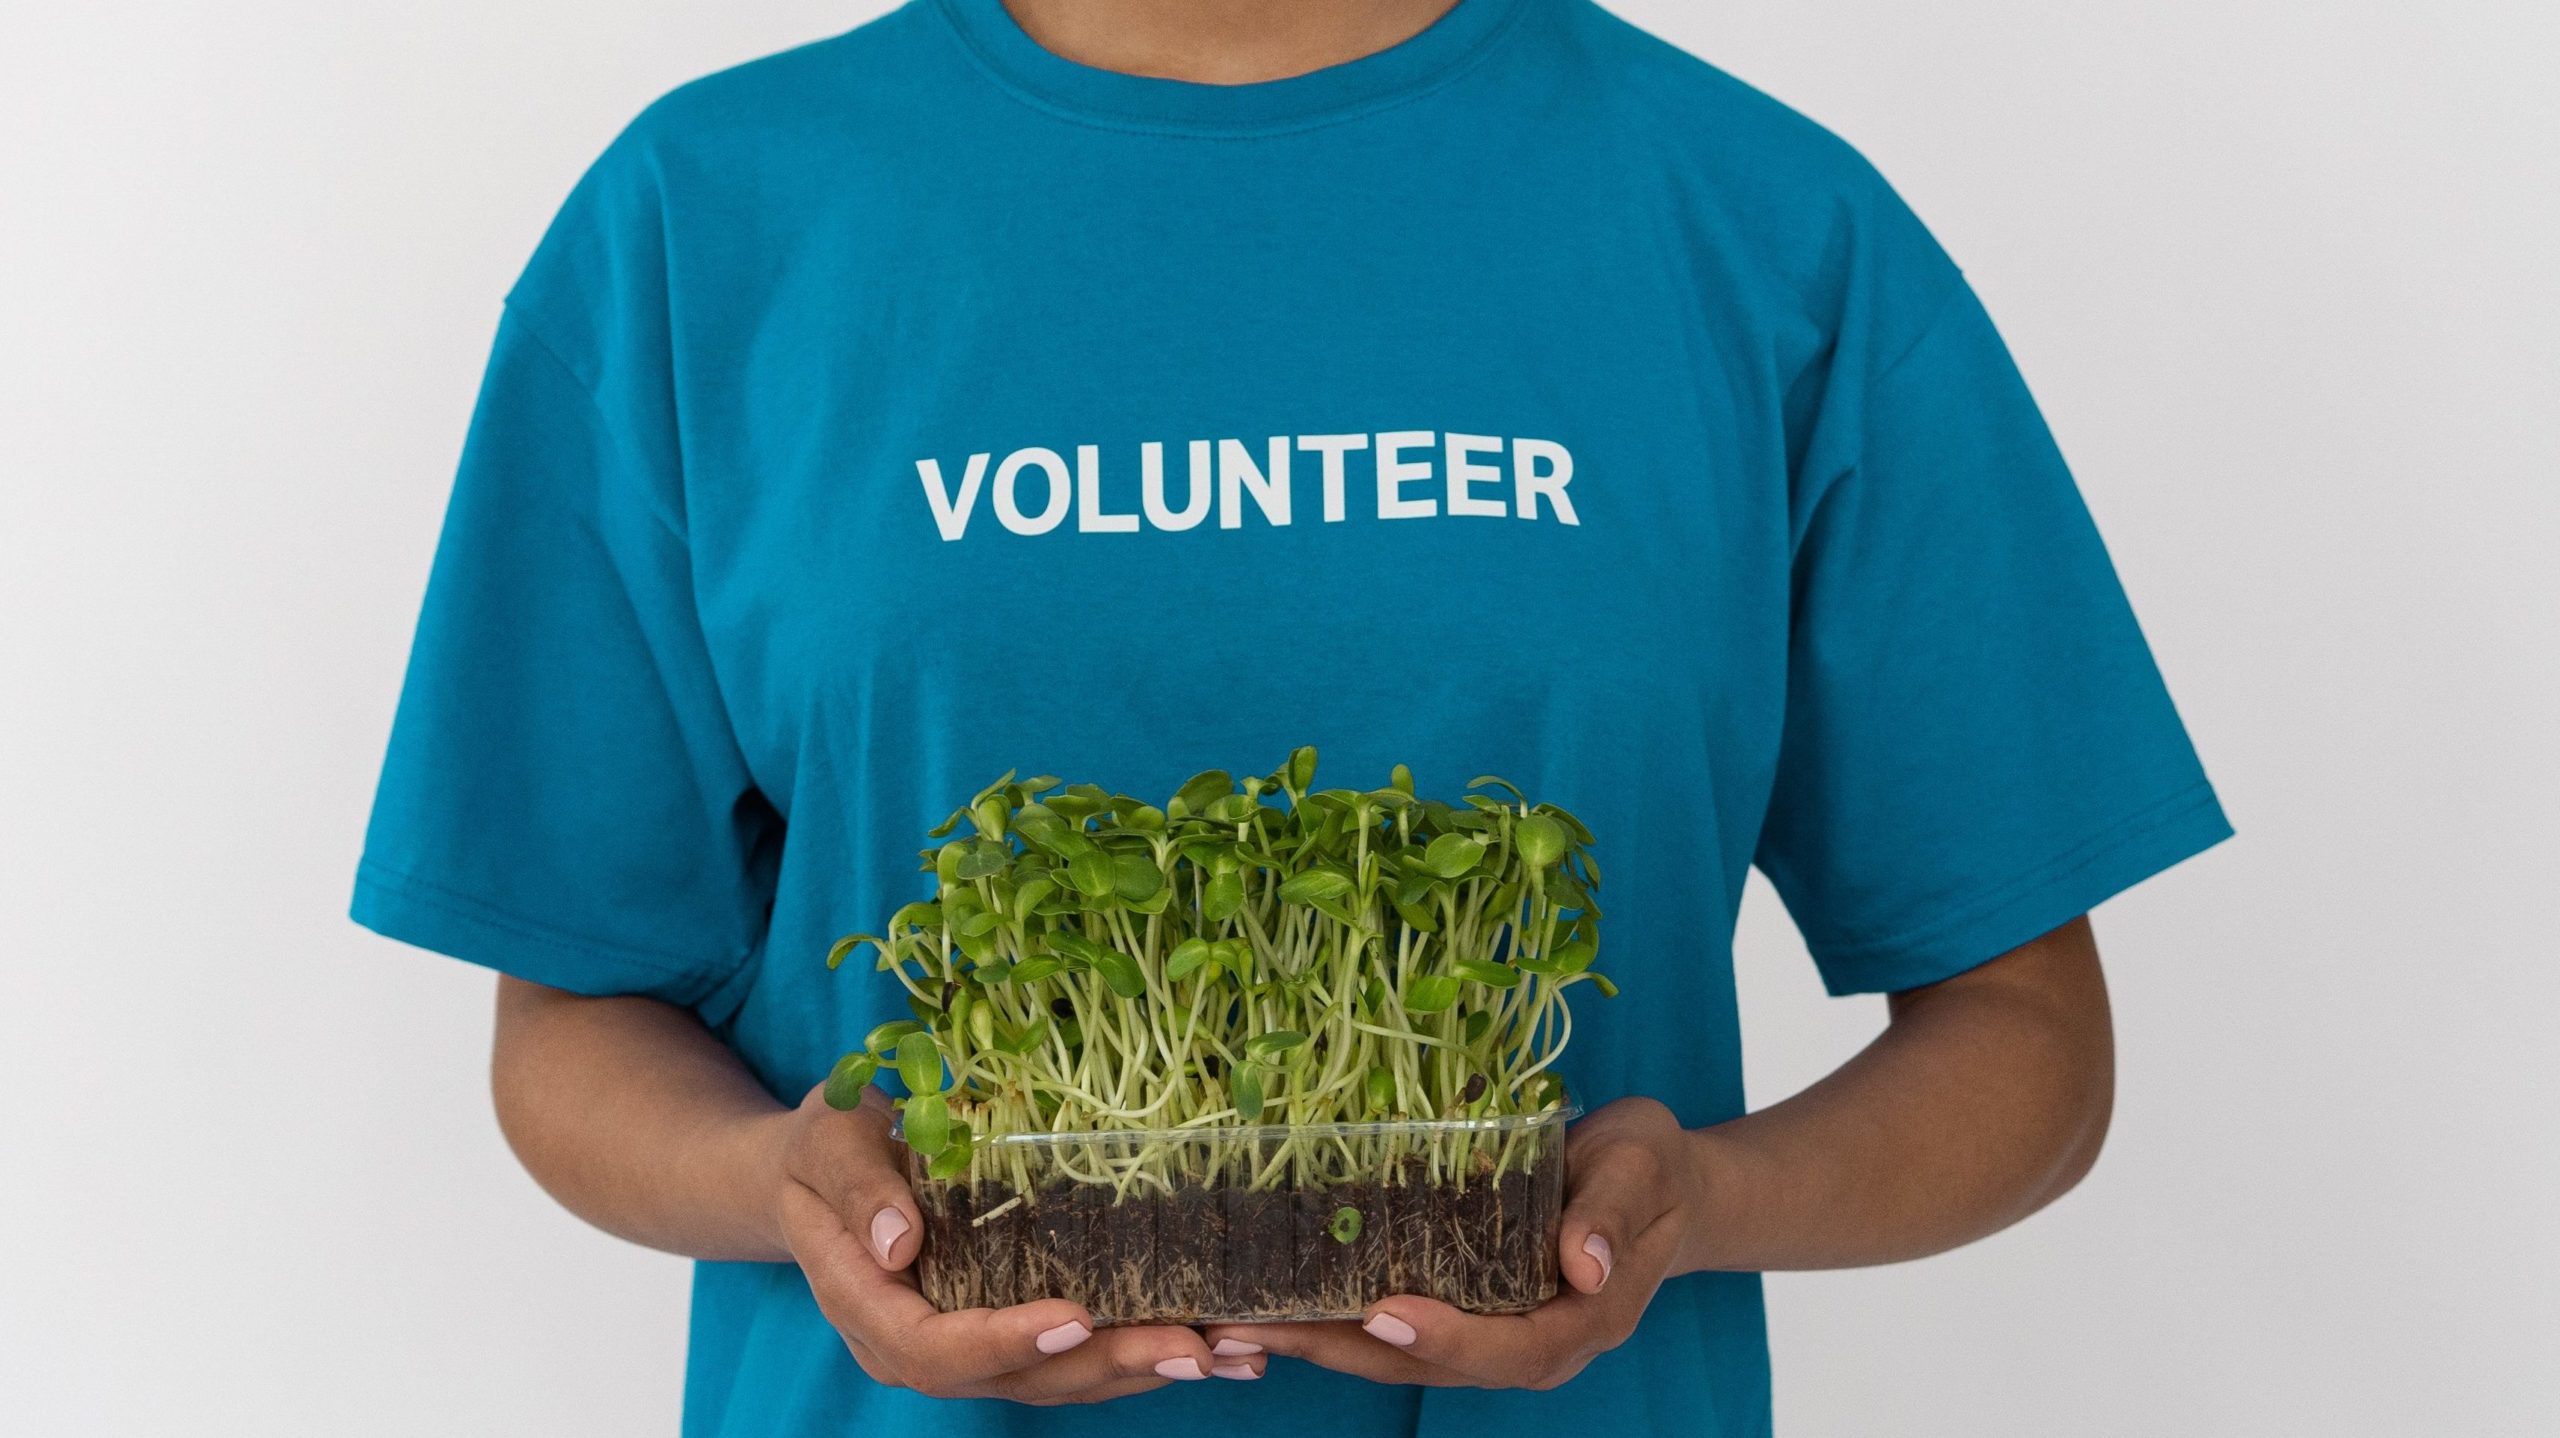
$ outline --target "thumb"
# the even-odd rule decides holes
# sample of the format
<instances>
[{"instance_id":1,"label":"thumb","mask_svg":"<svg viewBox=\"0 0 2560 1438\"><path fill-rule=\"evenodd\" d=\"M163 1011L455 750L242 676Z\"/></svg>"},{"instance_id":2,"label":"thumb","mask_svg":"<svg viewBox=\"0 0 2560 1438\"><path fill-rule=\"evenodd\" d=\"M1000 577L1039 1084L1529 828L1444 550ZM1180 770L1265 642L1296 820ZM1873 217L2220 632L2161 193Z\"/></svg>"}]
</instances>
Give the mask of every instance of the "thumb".
<instances>
[{"instance_id":1,"label":"thumb","mask_svg":"<svg viewBox=\"0 0 2560 1438\"><path fill-rule=\"evenodd\" d=\"M884 1271L897 1271L911 1264L921 1249L921 1215L902 1170L902 1150L890 1133L891 1100L878 1087L866 1087L857 1108L842 1112L828 1107L817 1089L801 1105L807 1121L793 1155L792 1176L824 1200Z\"/></svg>"},{"instance_id":2,"label":"thumb","mask_svg":"<svg viewBox=\"0 0 2560 1438\"><path fill-rule=\"evenodd\" d=\"M1656 1150L1645 1143L1614 1137L1573 1152L1568 1172L1571 1190L1558 1230L1560 1269L1565 1281L1582 1294L1597 1294L1605 1287L1620 1258L1668 1206L1673 1197L1669 1188L1679 1178Z\"/></svg>"}]
</instances>

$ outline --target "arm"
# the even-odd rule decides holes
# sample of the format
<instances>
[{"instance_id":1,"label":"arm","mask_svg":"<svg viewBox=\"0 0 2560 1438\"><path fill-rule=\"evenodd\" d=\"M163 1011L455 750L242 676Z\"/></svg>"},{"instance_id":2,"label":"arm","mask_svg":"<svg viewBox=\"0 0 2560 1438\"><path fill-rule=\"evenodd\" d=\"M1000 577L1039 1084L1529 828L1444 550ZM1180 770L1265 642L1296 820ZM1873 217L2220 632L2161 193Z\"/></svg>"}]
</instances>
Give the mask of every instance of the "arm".
<instances>
[{"instance_id":1,"label":"arm","mask_svg":"<svg viewBox=\"0 0 2560 1438\"><path fill-rule=\"evenodd\" d=\"M2113 1048L2109 1008L2095 940L2085 917L1953 979L1890 997L1890 1025L1871 1044L1820 1083L1771 1108L1690 1136L1704 1199L1676 1271L1704 1269L1815 1269L1887 1263L1922 1257L1969 1243L2023 1219L2068 1192L2094 1165L2109 1124L2113 1097Z\"/></svg>"},{"instance_id":2,"label":"arm","mask_svg":"<svg viewBox=\"0 0 2560 1438\"><path fill-rule=\"evenodd\" d=\"M1174 1379L1259 1377L1264 1359L1216 1353L1187 1327L1127 1327L1096 1334L1092 1313L1065 1299L941 1314L922 1297L909 1272L920 1248L920 1218L900 1172L884 1095L874 1088L851 1113L828 1108L814 1091L795 1109L775 1102L736 1056L687 1011L639 997L590 998L504 977L500 980L492 1084L502 1128L526 1169L564 1206L601 1229L648 1246L707 1260L798 1262L820 1307L865 1372L880 1382L942 1396L996 1397L1041 1404L1095 1401L1156 1388Z\"/></svg>"},{"instance_id":3,"label":"arm","mask_svg":"<svg viewBox=\"0 0 2560 1438\"><path fill-rule=\"evenodd\" d=\"M1559 1240L1567 1291L1532 1314L1476 1317L1423 1298L1396 1297L1374 1305L1365 1324L1255 1325L1210 1330L1383 1382L1550 1388L1629 1336L1662 1280L1686 1272L1840 1267L1901 1261L1959 1246L2020 1220L2066 1192L2093 1165L2111 1114L2113 1063L2109 1013L2094 940L2083 918L1953 979L1893 997L1887 1031L1836 1072L1787 1102L1716 1127L1685 1131L1663 1105L1640 1097L1609 1104L1574 1129L1568 1154L1571 1190Z\"/></svg>"}]
</instances>

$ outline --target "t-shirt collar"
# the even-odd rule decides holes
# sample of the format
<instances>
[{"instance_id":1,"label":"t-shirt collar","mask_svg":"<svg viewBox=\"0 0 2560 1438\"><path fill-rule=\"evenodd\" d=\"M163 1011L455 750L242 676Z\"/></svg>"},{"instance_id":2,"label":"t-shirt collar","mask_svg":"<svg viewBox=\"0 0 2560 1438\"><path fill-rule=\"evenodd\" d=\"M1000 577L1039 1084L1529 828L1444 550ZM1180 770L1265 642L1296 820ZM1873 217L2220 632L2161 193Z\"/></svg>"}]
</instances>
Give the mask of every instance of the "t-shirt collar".
<instances>
[{"instance_id":1,"label":"t-shirt collar","mask_svg":"<svg viewBox=\"0 0 2560 1438\"><path fill-rule=\"evenodd\" d=\"M1492 50L1530 0L1463 0L1418 34L1394 46L1352 61L1284 79L1240 85L1218 85L1133 75L1080 64L1046 49L1023 30L1000 0L931 0L989 76L1046 110L1093 123L1142 131L1212 134L1273 133L1344 119L1418 95L1456 77Z\"/></svg>"}]
</instances>

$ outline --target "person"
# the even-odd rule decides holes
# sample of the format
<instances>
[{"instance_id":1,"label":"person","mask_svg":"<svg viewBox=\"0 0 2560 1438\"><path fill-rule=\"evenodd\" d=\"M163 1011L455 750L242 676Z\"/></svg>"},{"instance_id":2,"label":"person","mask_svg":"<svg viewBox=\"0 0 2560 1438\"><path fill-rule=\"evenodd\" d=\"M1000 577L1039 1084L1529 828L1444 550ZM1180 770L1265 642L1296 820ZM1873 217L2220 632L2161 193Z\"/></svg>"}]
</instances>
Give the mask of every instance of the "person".
<instances>
[{"instance_id":1,"label":"person","mask_svg":"<svg viewBox=\"0 0 2560 1438\"><path fill-rule=\"evenodd\" d=\"M2090 1169L2110 1115L2111 1026L2086 910L2229 833L2073 482L1978 295L1910 210L1851 148L1773 101L1580 0L918 0L854 32L687 85L648 109L580 182L508 297L434 566L355 892L354 918L386 935L497 969L495 1102L515 1151L552 1196L609 1233L696 1259L683 1429L688 1435L1631 1432L1732 1435L1772 1431L1760 1272L1886 1263L1963 1245L2049 1204ZM826 971L829 942L922 895L912 848L949 808L1006 768L1089 777L1155 797L1208 767L1255 771L1305 743L1364 786L1407 763L1427 795L1497 772L1584 818L1605 868L1609 966L1627 997L1581 1004L1565 1076L1580 1101L1558 1298L1527 1316L1482 1316L1395 1296L1354 1324L1106 1327L1072 1301L936 1314L913 1284L920 1225L877 1094L845 1113L804 1096L901 998L884 975ZM1746 1113L1731 948L1746 870L1774 882L1831 992L1890 994L1883 1035L1808 1092Z\"/></svg>"}]
</instances>

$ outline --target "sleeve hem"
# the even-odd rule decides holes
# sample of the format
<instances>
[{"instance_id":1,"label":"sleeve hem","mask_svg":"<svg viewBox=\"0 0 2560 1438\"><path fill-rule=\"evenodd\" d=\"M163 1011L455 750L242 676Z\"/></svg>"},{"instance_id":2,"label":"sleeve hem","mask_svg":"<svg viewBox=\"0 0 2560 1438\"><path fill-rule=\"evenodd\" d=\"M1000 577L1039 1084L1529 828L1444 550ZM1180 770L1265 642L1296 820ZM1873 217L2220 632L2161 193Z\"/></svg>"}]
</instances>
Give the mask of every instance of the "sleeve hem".
<instances>
[{"instance_id":1,"label":"sleeve hem","mask_svg":"<svg viewBox=\"0 0 2560 1438\"><path fill-rule=\"evenodd\" d=\"M1826 988L1833 996L1906 990L1947 979L2006 953L2096 908L2101 902L2230 837L2233 832L2208 784L2199 783L2091 838L2038 869L1957 905L1951 911L1885 939L1811 946Z\"/></svg>"},{"instance_id":2,"label":"sleeve hem","mask_svg":"<svg viewBox=\"0 0 2560 1438\"><path fill-rule=\"evenodd\" d=\"M370 859L361 862L349 914L354 923L386 937L550 987L592 996L642 993L680 1003L694 1003L717 987L724 975L662 956L571 935L458 892L389 869Z\"/></svg>"}]
</instances>

